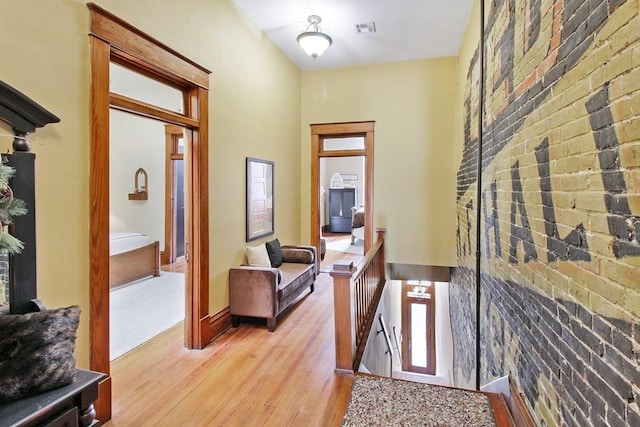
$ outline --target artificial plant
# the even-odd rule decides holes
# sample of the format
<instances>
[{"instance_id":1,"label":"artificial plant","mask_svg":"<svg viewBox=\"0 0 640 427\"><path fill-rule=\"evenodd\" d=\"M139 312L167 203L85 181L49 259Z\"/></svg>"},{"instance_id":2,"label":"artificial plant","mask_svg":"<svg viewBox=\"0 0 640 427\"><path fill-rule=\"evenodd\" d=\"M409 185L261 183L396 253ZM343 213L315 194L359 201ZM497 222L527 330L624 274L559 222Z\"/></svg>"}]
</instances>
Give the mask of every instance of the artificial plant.
<instances>
[{"instance_id":1,"label":"artificial plant","mask_svg":"<svg viewBox=\"0 0 640 427\"><path fill-rule=\"evenodd\" d=\"M9 180L15 173L14 168L0 163L0 250L6 250L10 255L19 254L24 247L24 243L9 233L8 227L12 222L12 217L27 214L26 206L23 200L13 197L13 192L9 184Z\"/></svg>"}]
</instances>

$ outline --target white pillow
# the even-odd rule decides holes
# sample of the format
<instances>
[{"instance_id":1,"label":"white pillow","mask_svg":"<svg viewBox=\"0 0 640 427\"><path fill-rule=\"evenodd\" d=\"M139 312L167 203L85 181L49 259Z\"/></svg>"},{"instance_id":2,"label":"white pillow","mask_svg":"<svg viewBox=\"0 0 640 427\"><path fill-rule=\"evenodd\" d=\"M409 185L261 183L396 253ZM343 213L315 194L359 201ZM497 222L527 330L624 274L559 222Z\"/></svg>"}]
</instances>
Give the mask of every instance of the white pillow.
<instances>
[{"instance_id":1,"label":"white pillow","mask_svg":"<svg viewBox=\"0 0 640 427\"><path fill-rule=\"evenodd\" d=\"M264 267L271 267L271 262L265 245L264 243L260 245L255 247L246 247L246 254L249 266Z\"/></svg>"}]
</instances>

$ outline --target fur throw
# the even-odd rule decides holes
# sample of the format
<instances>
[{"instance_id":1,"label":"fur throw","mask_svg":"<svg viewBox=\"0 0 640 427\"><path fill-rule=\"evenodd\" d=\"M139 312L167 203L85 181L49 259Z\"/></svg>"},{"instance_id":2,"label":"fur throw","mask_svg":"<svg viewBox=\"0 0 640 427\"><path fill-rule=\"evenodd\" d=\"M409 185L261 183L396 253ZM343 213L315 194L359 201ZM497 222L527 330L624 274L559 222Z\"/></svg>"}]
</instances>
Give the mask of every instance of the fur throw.
<instances>
[{"instance_id":1,"label":"fur throw","mask_svg":"<svg viewBox=\"0 0 640 427\"><path fill-rule=\"evenodd\" d=\"M74 355L76 335L81 309L77 306L19 315L0 315L0 403L15 400L69 384L75 381L76 377L75 359Z\"/></svg>"}]
</instances>

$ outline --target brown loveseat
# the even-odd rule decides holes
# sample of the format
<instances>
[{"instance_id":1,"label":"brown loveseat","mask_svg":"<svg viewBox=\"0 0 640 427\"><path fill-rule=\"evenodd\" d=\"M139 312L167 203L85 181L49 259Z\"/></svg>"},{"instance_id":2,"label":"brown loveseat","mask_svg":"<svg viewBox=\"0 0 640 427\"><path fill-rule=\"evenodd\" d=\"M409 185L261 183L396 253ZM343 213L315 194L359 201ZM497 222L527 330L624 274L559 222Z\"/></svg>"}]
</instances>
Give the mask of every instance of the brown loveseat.
<instances>
[{"instance_id":1,"label":"brown loveseat","mask_svg":"<svg viewBox=\"0 0 640 427\"><path fill-rule=\"evenodd\" d=\"M233 326L238 327L241 316L266 318L269 332L274 332L276 325L276 317L292 304L307 286L313 293L315 280L319 272L319 260L314 246L290 245L281 246L282 254L282 264L278 267L260 267L244 265L229 269L229 293L230 311Z\"/></svg>"}]
</instances>

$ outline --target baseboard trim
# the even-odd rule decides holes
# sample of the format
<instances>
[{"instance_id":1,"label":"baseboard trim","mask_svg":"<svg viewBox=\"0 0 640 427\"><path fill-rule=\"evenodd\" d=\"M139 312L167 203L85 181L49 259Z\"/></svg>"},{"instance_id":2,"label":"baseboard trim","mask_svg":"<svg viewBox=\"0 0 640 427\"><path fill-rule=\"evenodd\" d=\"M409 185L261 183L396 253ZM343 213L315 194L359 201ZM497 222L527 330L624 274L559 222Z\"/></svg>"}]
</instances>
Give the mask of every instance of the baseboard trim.
<instances>
[{"instance_id":1,"label":"baseboard trim","mask_svg":"<svg viewBox=\"0 0 640 427\"><path fill-rule=\"evenodd\" d=\"M227 307L215 314L210 316L209 331L210 342L213 341L221 335L226 331L231 328L231 316L229 307Z\"/></svg>"}]
</instances>

